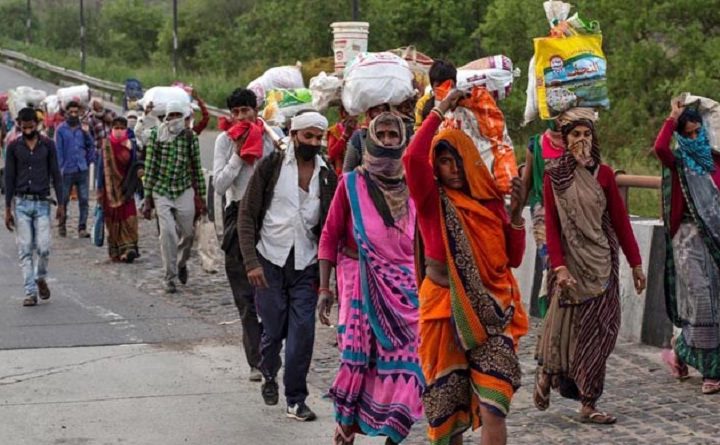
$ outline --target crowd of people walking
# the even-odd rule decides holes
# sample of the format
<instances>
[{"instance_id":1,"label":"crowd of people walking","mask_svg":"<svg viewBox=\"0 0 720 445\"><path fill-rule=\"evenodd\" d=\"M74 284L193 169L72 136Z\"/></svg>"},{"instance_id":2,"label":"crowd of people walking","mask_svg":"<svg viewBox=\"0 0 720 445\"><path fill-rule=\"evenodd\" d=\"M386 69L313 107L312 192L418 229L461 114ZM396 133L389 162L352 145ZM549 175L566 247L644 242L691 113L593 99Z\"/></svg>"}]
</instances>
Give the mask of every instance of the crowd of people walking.
<instances>
[{"instance_id":1,"label":"crowd of people walking","mask_svg":"<svg viewBox=\"0 0 720 445\"><path fill-rule=\"evenodd\" d=\"M230 114L215 142L211 185L224 199L224 231L221 242L228 281L239 313L250 381L262 382L258 391L266 405L279 404L281 380L288 417L307 422L317 417L306 401L317 317L323 325L337 324L339 368L329 393L335 408L334 444L353 444L357 435L383 436L388 444L402 443L415 423L426 417L431 444L462 444L465 431L482 427L481 444L507 443L506 418L522 379L517 349L529 329L529 319L513 269L522 265L527 227L522 210L530 201L533 229L546 284L541 292L543 318L536 349L533 401L538 410L549 409L552 390L579 403L581 421L609 425L618 419L598 406L603 393L607 360L614 349L620 327L620 252L626 257L638 295L647 287L641 256L612 168L602 162L595 111L582 107L565 111L529 143L525 172L511 179L507 190L500 187L472 138L451 123L451 112L480 100L455 88L457 71L450 62L436 61L430 71L431 93L420 101L413 119L416 98L397 107L382 103L367 110L363 121L340 110L341 121L330 128L327 118L316 111L301 112L291 119L287 130L271 127L258 117L258 99L253 91L241 87L229 94L226 105ZM138 216L157 217L165 291L172 295L189 280L188 266L197 218L208 211L198 135L208 123L193 124L190 110L182 104L168 103L163 116L134 112L117 117L98 100L86 107L70 101L52 139L38 131L38 116L32 108L20 110L15 123L19 131L6 147L5 226L16 234L27 307L51 296L47 280L52 225L50 208L57 204L58 236L67 237L67 213L73 188L79 204L77 236L88 239L90 165L96 165L97 204L102 208L110 261L131 263L140 256ZM677 328L670 350L662 355L677 379L687 378L689 366L703 374L703 394L720 393L720 157L711 149L701 116L675 101L654 147L663 168L664 221L667 233L665 288L669 316Z\"/></svg>"}]
</instances>

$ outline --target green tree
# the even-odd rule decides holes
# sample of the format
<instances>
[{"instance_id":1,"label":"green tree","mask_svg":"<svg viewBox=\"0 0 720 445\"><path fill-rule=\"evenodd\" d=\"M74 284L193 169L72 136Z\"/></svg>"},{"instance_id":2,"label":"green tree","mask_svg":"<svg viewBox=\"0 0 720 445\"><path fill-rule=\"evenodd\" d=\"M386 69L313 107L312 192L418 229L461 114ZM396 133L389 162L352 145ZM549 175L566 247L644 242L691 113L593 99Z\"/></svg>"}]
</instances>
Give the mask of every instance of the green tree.
<instances>
[{"instance_id":1,"label":"green tree","mask_svg":"<svg viewBox=\"0 0 720 445\"><path fill-rule=\"evenodd\" d=\"M26 25L27 15L26 2L22 0L4 0L0 2L0 29L4 37L20 41L25 39L26 35ZM34 19L32 21L36 23L36 18L33 14Z\"/></svg>"},{"instance_id":2,"label":"green tree","mask_svg":"<svg viewBox=\"0 0 720 445\"><path fill-rule=\"evenodd\" d=\"M100 12L97 47L101 52L124 61L132 65L144 64L157 49L159 29L165 18L162 11L156 6L146 5L143 0L117 0L105 4Z\"/></svg>"}]
</instances>

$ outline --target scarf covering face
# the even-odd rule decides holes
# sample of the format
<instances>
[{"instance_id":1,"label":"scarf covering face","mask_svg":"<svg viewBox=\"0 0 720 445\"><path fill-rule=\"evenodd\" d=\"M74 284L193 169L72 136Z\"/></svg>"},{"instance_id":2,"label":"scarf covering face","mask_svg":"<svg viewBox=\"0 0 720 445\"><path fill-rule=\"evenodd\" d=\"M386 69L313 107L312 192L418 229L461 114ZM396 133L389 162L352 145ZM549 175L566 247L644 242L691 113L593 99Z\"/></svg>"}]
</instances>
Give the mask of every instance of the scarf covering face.
<instances>
[{"instance_id":1,"label":"scarf covering face","mask_svg":"<svg viewBox=\"0 0 720 445\"><path fill-rule=\"evenodd\" d=\"M458 339L465 350L471 350L486 342L490 336L503 335L510 348L516 347L518 339L528 331L528 319L521 302L519 287L509 268L503 220L481 203L485 200L502 200L502 195L473 142L462 130L449 128L439 132L432 141L431 160L435 159L436 150L442 141L452 146L462 160L462 165L467 183L467 193L439 186L441 215L440 221L446 252L451 297L452 317Z\"/></svg>"},{"instance_id":2,"label":"scarf covering face","mask_svg":"<svg viewBox=\"0 0 720 445\"><path fill-rule=\"evenodd\" d=\"M561 157L549 161L546 165L546 173L550 178L555 199L561 228L563 249L568 270L578 283L575 288L563 291L559 296L561 306L580 304L604 294L607 289L612 270L611 255L617 248L617 241L609 220L606 197L594 174L601 163L599 147L595 134L594 121L584 118L563 123L562 131L566 141L568 132L578 126L586 126L592 129L592 141L590 154L594 163L591 168L583 168L572 153L567 149Z\"/></svg>"},{"instance_id":3,"label":"scarf covering face","mask_svg":"<svg viewBox=\"0 0 720 445\"><path fill-rule=\"evenodd\" d=\"M675 153L676 157L680 157L688 168L699 175L704 175L715 171L714 161L712 155L712 149L709 143L708 137L706 129L703 126L699 131L696 139L691 139L683 136L678 132L674 133L678 143L678 147Z\"/></svg>"},{"instance_id":4,"label":"scarf covering face","mask_svg":"<svg viewBox=\"0 0 720 445\"><path fill-rule=\"evenodd\" d=\"M408 214L409 192L404 177L404 168L401 159L407 145L405 128L401 118L388 112L383 112L370 123L367 136L364 141L363 160L362 164L357 171L365 177L371 197L386 226L391 227ZM396 146L383 146L376 134L376 124L381 118L385 120L391 118L396 124L401 136L400 144Z\"/></svg>"},{"instance_id":5,"label":"scarf covering face","mask_svg":"<svg viewBox=\"0 0 720 445\"><path fill-rule=\"evenodd\" d=\"M158 128L157 138L162 143L173 141L185 128L185 117L187 117L187 107L179 102L171 102L167 104L166 112L167 114L163 123ZM169 115L174 113L179 113L183 115L178 118L170 120Z\"/></svg>"}]
</instances>

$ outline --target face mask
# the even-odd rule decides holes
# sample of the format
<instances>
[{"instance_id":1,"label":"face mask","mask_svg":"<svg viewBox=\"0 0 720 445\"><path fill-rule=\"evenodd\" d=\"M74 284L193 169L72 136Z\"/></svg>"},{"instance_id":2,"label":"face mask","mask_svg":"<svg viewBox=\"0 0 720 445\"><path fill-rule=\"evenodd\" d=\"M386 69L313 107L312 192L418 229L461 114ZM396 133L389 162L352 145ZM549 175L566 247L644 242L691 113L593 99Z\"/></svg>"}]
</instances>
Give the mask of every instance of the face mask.
<instances>
[{"instance_id":1,"label":"face mask","mask_svg":"<svg viewBox=\"0 0 720 445\"><path fill-rule=\"evenodd\" d=\"M583 138L576 141L569 149L571 153L575 158L579 164L586 167L591 166L594 162L591 155L592 143L590 138Z\"/></svg>"},{"instance_id":2,"label":"face mask","mask_svg":"<svg viewBox=\"0 0 720 445\"><path fill-rule=\"evenodd\" d=\"M117 140L124 139L127 135L127 130L123 129L113 129L112 132L113 137Z\"/></svg>"},{"instance_id":3,"label":"face mask","mask_svg":"<svg viewBox=\"0 0 720 445\"><path fill-rule=\"evenodd\" d=\"M303 160L308 161L312 160L320 151L320 145L314 145L299 143L297 146L297 153Z\"/></svg>"},{"instance_id":4,"label":"face mask","mask_svg":"<svg viewBox=\"0 0 720 445\"><path fill-rule=\"evenodd\" d=\"M77 116L68 116L67 120L68 124L72 127L77 126L79 123L79 117Z\"/></svg>"},{"instance_id":5,"label":"face mask","mask_svg":"<svg viewBox=\"0 0 720 445\"><path fill-rule=\"evenodd\" d=\"M37 130L34 130L30 132L23 132L23 137L27 140L31 140L35 138L37 136L38 132Z\"/></svg>"},{"instance_id":6,"label":"face mask","mask_svg":"<svg viewBox=\"0 0 720 445\"><path fill-rule=\"evenodd\" d=\"M184 120L179 118L180 119L175 119L167 122L168 129L171 134L179 134L185 128L185 124Z\"/></svg>"}]
</instances>

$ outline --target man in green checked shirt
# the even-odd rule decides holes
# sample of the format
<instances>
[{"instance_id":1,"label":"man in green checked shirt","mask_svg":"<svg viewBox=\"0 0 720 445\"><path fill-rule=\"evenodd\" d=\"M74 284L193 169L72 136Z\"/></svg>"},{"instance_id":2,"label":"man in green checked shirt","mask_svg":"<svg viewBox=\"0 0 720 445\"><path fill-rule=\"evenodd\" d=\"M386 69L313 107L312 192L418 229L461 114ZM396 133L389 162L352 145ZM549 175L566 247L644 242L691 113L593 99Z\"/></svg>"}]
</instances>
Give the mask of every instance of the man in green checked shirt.
<instances>
[{"instance_id":1,"label":"man in green checked shirt","mask_svg":"<svg viewBox=\"0 0 720 445\"><path fill-rule=\"evenodd\" d=\"M187 263L193 242L196 210L201 214L207 212L203 199L207 190L203 176L197 135L191 130L185 128L185 116L188 111L187 106L180 103L168 103L166 117L160 126L152 130L146 149L144 184L146 196L143 214L146 219L150 219L154 207L159 218L161 254L165 271L165 290L168 294L177 292L175 280L179 280L182 284L186 284L188 278Z\"/></svg>"}]
</instances>

